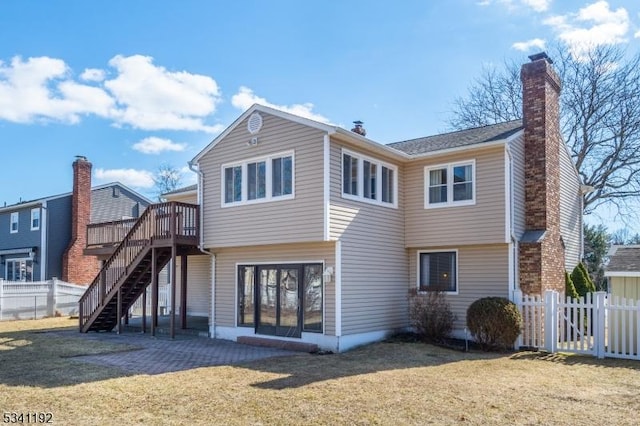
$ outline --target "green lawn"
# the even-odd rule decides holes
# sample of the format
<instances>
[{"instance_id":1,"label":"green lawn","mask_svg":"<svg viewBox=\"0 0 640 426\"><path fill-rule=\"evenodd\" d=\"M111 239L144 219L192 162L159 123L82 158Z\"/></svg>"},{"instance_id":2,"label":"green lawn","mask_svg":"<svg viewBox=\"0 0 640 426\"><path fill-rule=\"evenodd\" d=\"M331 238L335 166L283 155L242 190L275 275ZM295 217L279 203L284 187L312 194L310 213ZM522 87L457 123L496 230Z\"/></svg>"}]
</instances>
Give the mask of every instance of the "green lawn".
<instances>
[{"instance_id":1,"label":"green lawn","mask_svg":"<svg viewBox=\"0 0 640 426\"><path fill-rule=\"evenodd\" d=\"M371 345L343 354L322 356L305 354L259 361L236 366L211 367L158 375L134 375L115 369L79 362L75 356L123 350L122 346L54 336L42 331L77 325L68 318L0 323L0 410L4 412L51 412L55 424L310 424L586 424L636 424L640 407L640 362L603 360L586 357L525 352L513 354L464 353L423 344L396 342Z\"/></svg>"}]
</instances>

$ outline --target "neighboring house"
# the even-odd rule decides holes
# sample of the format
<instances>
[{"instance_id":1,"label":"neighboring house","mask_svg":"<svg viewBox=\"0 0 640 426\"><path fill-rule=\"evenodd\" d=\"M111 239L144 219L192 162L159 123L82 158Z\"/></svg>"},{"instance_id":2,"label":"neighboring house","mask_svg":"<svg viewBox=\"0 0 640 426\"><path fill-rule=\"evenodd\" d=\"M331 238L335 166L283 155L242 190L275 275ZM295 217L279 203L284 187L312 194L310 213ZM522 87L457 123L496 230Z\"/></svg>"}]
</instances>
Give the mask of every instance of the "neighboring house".
<instances>
[{"instance_id":1,"label":"neighboring house","mask_svg":"<svg viewBox=\"0 0 640 426\"><path fill-rule=\"evenodd\" d=\"M629 245L625 246L617 245L613 245L610 249L608 254L610 258L605 270L605 277L608 277L608 290L611 296L628 299L636 301L640 300L640 245Z\"/></svg>"},{"instance_id":2,"label":"neighboring house","mask_svg":"<svg viewBox=\"0 0 640 426\"><path fill-rule=\"evenodd\" d=\"M571 270L581 258L582 198L579 176L560 136L558 106L560 82L546 54L539 54L522 67L524 120L383 145L366 138L359 123L353 132L258 105L252 106L205 148L189 163L199 174L199 185L165 195L168 201L199 203L198 234L177 234L172 238L199 236L199 256L183 256L181 273L174 273L187 302L181 314L207 313L211 337L244 341L260 338L313 344L339 352L409 327L409 299L436 289L444 291L457 317L456 332L462 336L467 306L483 296L511 297L515 289L541 294L545 289L564 289L564 270ZM132 276L106 288L114 288L108 301L99 302L98 282L81 304L81 331L113 328L115 290L121 285L122 300L134 293L141 278ZM163 210L187 211L188 207L169 203ZM149 236L150 248L158 237L174 235L165 231ZM186 220L172 212L173 230ZM158 260L166 248L158 249L154 257ZM179 253L180 247L173 242L172 253ZM157 261L156 273L165 263ZM118 312L126 312L126 304L119 307Z\"/></svg>"},{"instance_id":3,"label":"neighboring house","mask_svg":"<svg viewBox=\"0 0 640 426\"><path fill-rule=\"evenodd\" d=\"M73 192L18 203L0 208L0 278L7 280L26 281L46 280L56 277L65 281L82 284L90 283L98 272L98 263L95 257L85 255L87 224L130 218L137 218L151 201L120 183L111 183L91 188L91 164L83 157L79 157L73 164Z\"/></svg>"}]
</instances>

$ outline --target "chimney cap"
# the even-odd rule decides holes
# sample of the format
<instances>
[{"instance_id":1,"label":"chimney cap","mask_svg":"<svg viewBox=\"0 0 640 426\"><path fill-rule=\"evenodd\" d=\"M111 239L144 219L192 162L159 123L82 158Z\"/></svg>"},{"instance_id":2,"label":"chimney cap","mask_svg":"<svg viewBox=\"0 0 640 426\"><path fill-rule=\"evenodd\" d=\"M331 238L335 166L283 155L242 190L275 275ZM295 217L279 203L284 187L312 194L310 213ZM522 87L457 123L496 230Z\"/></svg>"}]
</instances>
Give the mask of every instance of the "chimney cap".
<instances>
[{"instance_id":1,"label":"chimney cap","mask_svg":"<svg viewBox=\"0 0 640 426\"><path fill-rule=\"evenodd\" d=\"M82 155L77 155L75 156L76 160L81 161L87 161L87 157Z\"/></svg>"},{"instance_id":2,"label":"chimney cap","mask_svg":"<svg viewBox=\"0 0 640 426\"><path fill-rule=\"evenodd\" d=\"M542 51L542 52L528 56L529 59L533 62L540 60L546 60L549 64L553 64L553 60L549 57L545 51Z\"/></svg>"}]
</instances>

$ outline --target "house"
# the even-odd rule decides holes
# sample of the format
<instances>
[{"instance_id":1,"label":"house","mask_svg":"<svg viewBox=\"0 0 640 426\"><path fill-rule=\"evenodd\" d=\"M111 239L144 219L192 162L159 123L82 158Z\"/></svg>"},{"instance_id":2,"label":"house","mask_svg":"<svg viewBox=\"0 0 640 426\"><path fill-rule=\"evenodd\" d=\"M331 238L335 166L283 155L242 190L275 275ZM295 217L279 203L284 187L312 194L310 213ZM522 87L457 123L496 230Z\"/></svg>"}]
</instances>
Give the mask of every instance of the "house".
<instances>
[{"instance_id":1,"label":"house","mask_svg":"<svg viewBox=\"0 0 640 426\"><path fill-rule=\"evenodd\" d=\"M78 157L73 164L73 192L45 197L0 208L0 278L11 281L35 281L46 280L56 277L69 282L84 284L91 282L100 269L96 257L84 255L88 224L105 222L127 218L137 218L151 201L122 184L117 182L98 186L91 188L91 164L85 157Z\"/></svg>"},{"instance_id":2,"label":"house","mask_svg":"<svg viewBox=\"0 0 640 426\"><path fill-rule=\"evenodd\" d=\"M455 324L457 334L464 334L466 307L484 295L510 297L515 289L539 294L548 289L564 290L564 270L571 270L581 258L582 198L580 179L560 134L558 105L560 82L549 58L543 52L522 67L524 120L382 145L366 137L361 122L351 131L254 104L189 162L198 175L198 185L168 194L172 230L147 236L148 248L159 238L183 239L185 247L173 242L172 253L188 252L187 237L198 237L197 253L191 249L178 266L173 255L174 293L177 286L185 306L174 305L172 313L208 312L210 337L249 342L272 341L308 344L339 352L378 339L409 326L410 299L436 289L444 291L458 319ZM119 293L121 302L137 292L142 278L121 276L116 283L96 281L81 304L81 331L111 329L126 310L128 302L113 303ZM154 287L159 269L168 261L157 261L165 249L158 248L154 257L144 257ZM200 206L197 215L180 216L178 211L196 203ZM177 230L195 222L198 228L194 235ZM100 300L99 285L109 287L103 304L91 300Z\"/></svg>"},{"instance_id":3,"label":"house","mask_svg":"<svg viewBox=\"0 0 640 426\"><path fill-rule=\"evenodd\" d=\"M608 290L612 297L616 297L628 299L636 301L640 300L640 245L613 245L609 251L609 262L606 267L604 276L608 278Z\"/></svg>"}]
</instances>

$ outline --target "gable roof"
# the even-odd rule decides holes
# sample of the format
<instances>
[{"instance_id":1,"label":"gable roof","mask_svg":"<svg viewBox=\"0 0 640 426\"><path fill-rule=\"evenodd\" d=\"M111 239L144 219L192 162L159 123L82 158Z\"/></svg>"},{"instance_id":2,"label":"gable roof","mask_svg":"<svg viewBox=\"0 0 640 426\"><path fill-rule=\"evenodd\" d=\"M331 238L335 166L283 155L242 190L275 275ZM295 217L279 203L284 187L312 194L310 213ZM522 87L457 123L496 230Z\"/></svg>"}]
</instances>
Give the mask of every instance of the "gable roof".
<instances>
[{"instance_id":1,"label":"gable roof","mask_svg":"<svg viewBox=\"0 0 640 426\"><path fill-rule=\"evenodd\" d=\"M371 149L390 156L399 160L410 160L427 154L452 150L461 149L475 145L503 142L523 130L522 120L517 120L480 127L392 143L384 145L338 126L323 123L309 119L259 104L254 104L242 114L189 162L189 164L197 164L202 157L212 149L250 115L257 111L273 115L280 118L294 122L320 130L361 147Z\"/></svg>"},{"instance_id":2,"label":"gable roof","mask_svg":"<svg viewBox=\"0 0 640 426\"><path fill-rule=\"evenodd\" d=\"M174 189L176 190L169 191L162 194L160 195L162 196L173 195L191 192L197 190L197 184L193 184L185 187Z\"/></svg>"},{"instance_id":3,"label":"gable roof","mask_svg":"<svg viewBox=\"0 0 640 426\"><path fill-rule=\"evenodd\" d=\"M629 246L613 246L610 251L610 259L605 272L605 276L640 276L640 245L631 245Z\"/></svg>"},{"instance_id":4,"label":"gable roof","mask_svg":"<svg viewBox=\"0 0 640 426\"><path fill-rule=\"evenodd\" d=\"M66 192L68 193L59 194L21 202L5 206L0 208L0 212L4 212L10 210L14 210L39 205L45 202L65 197L71 196L73 192ZM117 186L133 194L137 197L149 204L153 204L153 202L146 197L123 184L119 182L113 182L92 187L91 192L111 187Z\"/></svg>"},{"instance_id":5,"label":"gable roof","mask_svg":"<svg viewBox=\"0 0 640 426\"><path fill-rule=\"evenodd\" d=\"M505 140L522 130L523 128L522 120L514 120L506 122L474 128L414 139L388 144L389 146L413 156L422 154L431 153L438 151L448 150L499 141Z\"/></svg>"},{"instance_id":6,"label":"gable roof","mask_svg":"<svg viewBox=\"0 0 640 426\"><path fill-rule=\"evenodd\" d=\"M323 123L279 110L259 104L254 104L242 114L228 127L192 159L188 164L197 164L200 159L220 142L225 137L230 133L251 114L257 111L272 115L287 120L326 132L331 135L339 135L353 143L380 151L397 158L401 159L405 159L409 158L406 154L387 145L384 145L350 131L337 126Z\"/></svg>"}]
</instances>

